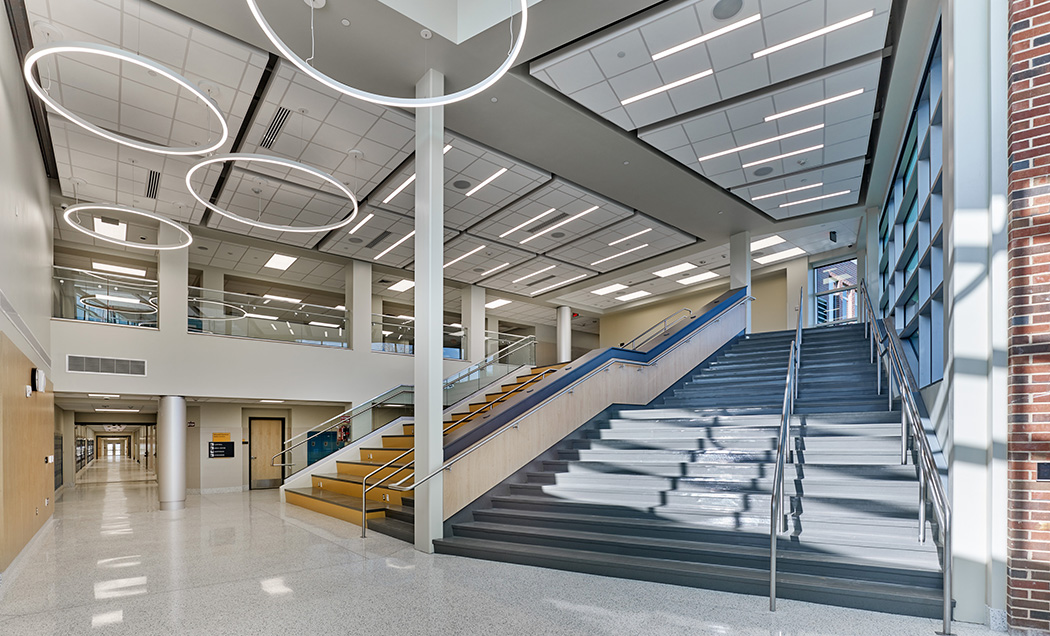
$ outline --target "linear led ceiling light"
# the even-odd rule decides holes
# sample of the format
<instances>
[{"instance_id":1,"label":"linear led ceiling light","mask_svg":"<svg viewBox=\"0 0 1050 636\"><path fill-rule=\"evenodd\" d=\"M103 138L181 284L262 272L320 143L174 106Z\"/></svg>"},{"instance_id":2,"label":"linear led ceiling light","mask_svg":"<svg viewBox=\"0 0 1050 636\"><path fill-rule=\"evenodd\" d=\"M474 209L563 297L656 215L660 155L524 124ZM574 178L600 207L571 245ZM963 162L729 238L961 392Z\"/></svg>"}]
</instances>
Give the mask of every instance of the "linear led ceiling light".
<instances>
[{"instance_id":1,"label":"linear led ceiling light","mask_svg":"<svg viewBox=\"0 0 1050 636\"><path fill-rule=\"evenodd\" d=\"M145 277L147 272L143 269L128 267L97 262L92 262L92 268L96 270L141 277Z\"/></svg>"},{"instance_id":2,"label":"linear led ceiling light","mask_svg":"<svg viewBox=\"0 0 1050 636\"><path fill-rule=\"evenodd\" d=\"M94 398L111 399L119 399L121 395L115 394L98 394L88 393L88 397Z\"/></svg>"},{"instance_id":3,"label":"linear led ceiling light","mask_svg":"<svg viewBox=\"0 0 1050 636\"><path fill-rule=\"evenodd\" d=\"M563 220L556 224L547 228L544 233L552 232L552 231L584 216L598 209L600 206L594 206L586 210L568 218ZM519 242L519 244L525 244L538 237L542 234L534 234Z\"/></svg>"},{"instance_id":4,"label":"linear led ceiling light","mask_svg":"<svg viewBox=\"0 0 1050 636\"><path fill-rule=\"evenodd\" d=\"M508 171L508 168L502 168L466 193L465 196L469 197L476 193L484 187L488 185Z\"/></svg>"},{"instance_id":5,"label":"linear led ceiling light","mask_svg":"<svg viewBox=\"0 0 1050 636\"><path fill-rule=\"evenodd\" d=\"M802 200L785 203L778 207L783 208L821 200L844 195L851 193L851 190L846 190Z\"/></svg>"},{"instance_id":6,"label":"linear led ceiling light","mask_svg":"<svg viewBox=\"0 0 1050 636\"><path fill-rule=\"evenodd\" d=\"M516 284L543 273L555 268L558 265L551 265L547 267L532 273L528 274L517 279L512 281L512 284Z\"/></svg>"},{"instance_id":7,"label":"linear led ceiling light","mask_svg":"<svg viewBox=\"0 0 1050 636\"><path fill-rule=\"evenodd\" d=\"M582 274L558 283L556 283L531 293L530 296L533 297L556 288L566 285L580 279L584 278L588 276L588 274Z\"/></svg>"},{"instance_id":8,"label":"linear led ceiling light","mask_svg":"<svg viewBox=\"0 0 1050 636\"><path fill-rule=\"evenodd\" d=\"M134 408L94 408L95 412L106 413L139 413L141 410Z\"/></svg>"},{"instance_id":9,"label":"linear led ceiling light","mask_svg":"<svg viewBox=\"0 0 1050 636\"><path fill-rule=\"evenodd\" d=\"M311 321L308 325L315 326L325 328L335 329L339 328L339 325L335 324L322 322L318 321Z\"/></svg>"},{"instance_id":10,"label":"linear led ceiling light","mask_svg":"<svg viewBox=\"0 0 1050 636\"><path fill-rule=\"evenodd\" d=\"M824 128L824 123L816 125L799 130L743 145L701 157L697 157L700 162L738 152L752 148L779 141Z\"/></svg>"},{"instance_id":11,"label":"linear led ceiling light","mask_svg":"<svg viewBox=\"0 0 1050 636\"><path fill-rule=\"evenodd\" d=\"M362 228L367 222L374 218L374 213L370 213L366 216L349 231L349 234L352 235Z\"/></svg>"},{"instance_id":12,"label":"linear led ceiling light","mask_svg":"<svg viewBox=\"0 0 1050 636\"><path fill-rule=\"evenodd\" d=\"M790 249L773 254L754 259L758 263L763 265L776 262L797 256L801 256L807 253L800 248L795 247Z\"/></svg>"},{"instance_id":13,"label":"linear led ceiling light","mask_svg":"<svg viewBox=\"0 0 1050 636\"><path fill-rule=\"evenodd\" d=\"M628 254L639 250L645 248L649 246L649 244L643 244L633 248L625 250L619 253L599 260L591 263L591 266L595 266L613 259L621 257Z\"/></svg>"},{"instance_id":14,"label":"linear led ceiling light","mask_svg":"<svg viewBox=\"0 0 1050 636\"><path fill-rule=\"evenodd\" d=\"M629 288L627 287L629 286L617 283L612 285L595 290L591 291L591 293L597 295L602 296Z\"/></svg>"},{"instance_id":15,"label":"linear led ceiling light","mask_svg":"<svg viewBox=\"0 0 1050 636\"><path fill-rule=\"evenodd\" d=\"M264 267L284 271L288 269L297 259L297 257L288 256L274 253L264 265Z\"/></svg>"},{"instance_id":16,"label":"linear led ceiling light","mask_svg":"<svg viewBox=\"0 0 1050 636\"><path fill-rule=\"evenodd\" d=\"M252 313L247 313L245 317L249 318L262 319L272 321L276 321L279 317L267 315Z\"/></svg>"},{"instance_id":17,"label":"linear led ceiling light","mask_svg":"<svg viewBox=\"0 0 1050 636\"><path fill-rule=\"evenodd\" d=\"M412 289L415 285L414 281L405 279L404 279L388 287L388 290L394 291L400 293Z\"/></svg>"},{"instance_id":18,"label":"linear led ceiling light","mask_svg":"<svg viewBox=\"0 0 1050 636\"><path fill-rule=\"evenodd\" d=\"M383 204L388 204L403 191L416 180L417 174L413 173L397 188L383 200ZM452 146L451 144L447 144L443 150L443 154L447 154L451 150Z\"/></svg>"},{"instance_id":19,"label":"linear led ceiling light","mask_svg":"<svg viewBox=\"0 0 1050 636\"><path fill-rule=\"evenodd\" d=\"M668 268L653 272L654 275L660 277L668 277L694 269L698 266L687 262Z\"/></svg>"},{"instance_id":20,"label":"linear led ceiling light","mask_svg":"<svg viewBox=\"0 0 1050 636\"><path fill-rule=\"evenodd\" d=\"M151 304L145 303L135 298L100 294L84 296L78 300L85 306L125 314L137 315L158 314L158 308Z\"/></svg>"},{"instance_id":21,"label":"linear led ceiling light","mask_svg":"<svg viewBox=\"0 0 1050 636\"><path fill-rule=\"evenodd\" d=\"M168 68L142 56L109 46L90 42L61 42L41 45L31 50L25 59L23 70L25 78L31 90L52 110L84 129L113 142L148 152L170 155L203 155L218 150L229 138L228 124L214 100L195 84ZM189 147L172 147L153 144L107 130L72 112L50 96L37 80L33 72L36 65L44 57L70 53L78 53L108 57L143 67L150 73L164 77L191 93L209 109L219 121L219 138L209 144Z\"/></svg>"},{"instance_id":22,"label":"linear led ceiling light","mask_svg":"<svg viewBox=\"0 0 1050 636\"><path fill-rule=\"evenodd\" d=\"M808 185L777 192L750 198L752 201L756 201L792 193L809 189L823 186L823 182L820 182Z\"/></svg>"},{"instance_id":23,"label":"linear led ceiling light","mask_svg":"<svg viewBox=\"0 0 1050 636\"><path fill-rule=\"evenodd\" d=\"M300 299L270 294L264 294L264 298L271 300L275 300L292 304L297 304L303 301Z\"/></svg>"},{"instance_id":24,"label":"linear led ceiling light","mask_svg":"<svg viewBox=\"0 0 1050 636\"><path fill-rule=\"evenodd\" d=\"M511 303L511 300L502 299L498 299L485 304L486 309L496 309Z\"/></svg>"},{"instance_id":25,"label":"linear led ceiling light","mask_svg":"<svg viewBox=\"0 0 1050 636\"><path fill-rule=\"evenodd\" d=\"M700 44L758 21L761 19L761 14L756 14L734 23L662 51L657 53L652 56L652 60L655 61Z\"/></svg>"},{"instance_id":26,"label":"linear led ceiling light","mask_svg":"<svg viewBox=\"0 0 1050 636\"><path fill-rule=\"evenodd\" d=\"M384 250L373 259L377 261L383 257L388 253L415 235L415 229L409 233Z\"/></svg>"},{"instance_id":27,"label":"linear led ceiling light","mask_svg":"<svg viewBox=\"0 0 1050 636\"><path fill-rule=\"evenodd\" d=\"M614 241L608 244L608 246L614 246L618 244L629 240L645 234L653 230L651 227L633 234Z\"/></svg>"},{"instance_id":28,"label":"linear led ceiling light","mask_svg":"<svg viewBox=\"0 0 1050 636\"><path fill-rule=\"evenodd\" d=\"M802 106L779 113L765 117L764 121L769 122L781 118L840 101L864 93L864 89L862 88L806 105Z\"/></svg>"},{"instance_id":29,"label":"linear led ceiling light","mask_svg":"<svg viewBox=\"0 0 1050 636\"><path fill-rule=\"evenodd\" d=\"M193 198L210 210L237 222L259 228L278 232L311 233L325 232L341 228L352 223L358 213L358 202L352 191L343 183L332 176L311 166L292 160L270 155L243 153L227 153L211 156L200 161L190 168L185 177L186 186ZM293 171L299 171L320 179L333 186L352 203L353 210L346 218L334 223L320 226L298 226L271 224L237 215L214 204L199 195L193 185L192 178L197 171L212 164L223 164L228 162L254 162L273 165Z\"/></svg>"},{"instance_id":30,"label":"linear led ceiling light","mask_svg":"<svg viewBox=\"0 0 1050 636\"><path fill-rule=\"evenodd\" d=\"M759 160L743 164L742 167L744 169L758 165L794 156L808 152L823 149L825 144L817 144L819 145L812 146L798 150L789 152Z\"/></svg>"},{"instance_id":31,"label":"linear led ceiling light","mask_svg":"<svg viewBox=\"0 0 1050 636\"><path fill-rule=\"evenodd\" d=\"M621 296L616 297L617 300L622 301L628 301L637 299L648 296L652 293L644 290L640 290L635 292Z\"/></svg>"},{"instance_id":32,"label":"linear led ceiling light","mask_svg":"<svg viewBox=\"0 0 1050 636\"><path fill-rule=\"evenodd\" d=\"M502 78L514 64L522 48L527 29L528 7L528 0L520 0L521 14L521 22L518 34L507 58L493 73L475 85L452 94L422 98L405 98L382 95L355 88L339 82L320 72L296 54L276 33L263 16L256 0L246 0L253 16L271 43L290 61L303 72L318 82L339 93L361 100L381 105L408 108L424 108L451 104L466 99L484 91Z\"/></svg>"},{"instance_id":33,"label":"linear led ceiling light","mask_svg":"<svg viewBox=\"0 0 1050 636\"><path fill-rule=\"evenodd\" d=\"M192 235L181 225L163 216L150 212L120 205L84 203L71 206L64 211L63 218L71 227L93 238L125 247L148 250L175 250L185 248L192 244ZM119 240L88 228L73 220L75 216L79 221L79 213L85 211L110 211L138 216L150 219L173 228L181 234L184 241L167 244L142 244L124 240Z\"/></svg>"},{"instance_id":34,"label":"linear led ceiling light","mask_svg":"<svg viewBox=\"0 0 1050 636\"><path fill-rule=\"evenodd\" d=\"M684 85L708 76L713 74L713 68L708 70L686 77L634 96L622 100L621 103L624 106Z\"/></svg>"},{"instance_id":35,"label":"linear led ceiling light","mask_svg":"<svg viewBox=\"0 0 1050 636\"><path fill-rule=\"evenodd\" d=\"M107 302L123 303L133 305L142 305L144 304L140 299L129 297L100 294L96 294L94 297L100 300Z\"/></svg>"},{"instance_id":36,"label":"linear led ceiling light","mask_svg":"<svg viewBox=\"0 0 1050 636\"><path fill-rule=\"evenodd\" d=\"M700 274L678 280L676 282L683 285L690 285L720 277L719 275L713 272L705 272Z\"/></svg>"},{"instance_id":37,"label":"linear led ceiling light","mask_svg":"<svg viewBox=\"0 0 1050 636\"><path fill-rule=\"evenodd\" d=\"M556 211L556 208L551 208L546 211L528 220L501 234L498 238L504 238L509 235L543 218Z\"/></svg>"},{"instance_id":38,"label":"linear led ceiling light","mask_svg":"<svg viewBox=\"0 0 1050 636\"><path fill-rule=\"evenodd\" d=\"M485 272L481 273L481 277L485 277L490 275L504 268L509 266L510 264L508 261L498 266Z\"/></svg>"},{"instance_id":39,"label":"linear led ceiling light","mask_svg":"<svg viewBox=\"0 0 1050 636\"><path fill-rule=\"evenodd\" d=\"M750 247L751 251L759 251L763 249L784 243L786 240L778 235L774 235L769 237L752 242Z\"/></svg>"},{"instance_id":40,"label":"linear led ceiling light","mask_svg":"<svg viewBox=\"0 0 1050 636\"><path fill-rule=\"evenodd\" d=\"M472 250L450 261L443 266L443 268L446 268L484 249L485 249L486 245L480 245Z\"/></svg>"},{"instance_id":41,"label":"linear led ceiling light","mask_svg":"<svg viewBox=\"0 0 1050 636\"><path fill-rule=\"evenodd\" d=\"M263 399L259 401L262 403L273 404L277 404L284 403L284 400L267 399Z\"/></svg>"},{"instance_id":42,"label":"linear led ceiling light","mask_svg":"<svg viewBox=\"0 0 1050 636\"><path fill-rule=\"evenodd\" d=\"M753 60L824 35L859 22L872 17L874 13L873 9L869 11L828 26L754 53Z\"/></svg>"}]
</instances>

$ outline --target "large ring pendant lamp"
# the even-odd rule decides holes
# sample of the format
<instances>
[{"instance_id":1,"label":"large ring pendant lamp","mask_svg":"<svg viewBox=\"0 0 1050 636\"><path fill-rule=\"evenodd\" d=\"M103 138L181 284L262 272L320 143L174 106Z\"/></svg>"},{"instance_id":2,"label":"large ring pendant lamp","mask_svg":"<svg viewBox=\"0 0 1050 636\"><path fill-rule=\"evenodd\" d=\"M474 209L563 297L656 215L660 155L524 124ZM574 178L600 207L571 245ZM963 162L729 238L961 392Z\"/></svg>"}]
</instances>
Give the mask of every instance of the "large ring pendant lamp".
<instances>
[{"instance_id":1,"label":"large ring pendant lamp","mask_svg":"<svg viewBox=\"0 0 1050 636\"><path fill-rule=\"evenodd\" d=\"M178 223L158 214L125 206L113 204L103 204L85 203L71 206L64 211L63 218L69 226L93 238L121 246L135 249L148 250L176 250L185 248L192 244L192 234ZM72 217L83 211L112 211L151 219L175 229L181 234L184 240L177 243L165 244L153 244L145 245L126 240L119 239L99 233L74 221Z\"/></svg>"},{"instance_id":2,"label":"large ring pendant lamp","mask_svg":"<svg viewBox=\"0 0 1050 636\"><path fill-rule=\"evenodd\" d=\"M159 310L155 305L147 303L140 303L137 299L128 297L125 301L128 304L122 304L121 299L114 298L104 299L95 295L81 297L80 302L85 306L112 312L131 315L146 315L157 314Z\"/></svg>"},{"instance_id":3,"label":"large ring pendant lamp","mask_svg":"<svg viewBox=\"0 0 1050 636\"><path fill-rule=\"evenodd\" d=\"M38 46L31 50L25 60L23 69L26 80L31 90L53 110L75 124L101 137L117 143L144 151L169 155L202 155L217 151L229 138L229 128L222 113L212 98L184 77L148 58L106 45L88 42L61 42ZM34 76L33 71L37 63L43 58L64 53L79 53L104 56L137 65L170 80L199 98L218 120L221 128L219 139L207 146L173 147L153 144L115 133L94 124L66 108L46 92Z\"/></svg>"},{"instance_id":4,"label":"large ring pendant lamp","mask_svg":"<svg viewBox=\"0 0 1050 636\"><path fill-rule=\"evenodd\" d=\"M241 307L224 301L200 298L188 298L188 305L196 305L200 311L206 306L218 308L223 311L223 314L216 316L203 315L192 317L196 319L218 322L231 322L244 319L247 317L248 312ZM235 313L231 314L225 312L232 309Z\"/></svg>"},{"instance_id":5,"label":"large ring pendant lamp","mask_svg":"<svg viewBox=\"0 0 1050 636\"><path fill-rule=\"evenodd\" d=\"M234 221L259 228L280 232L307 233L325 232L341 228L351 223L358 214L358 202L354 194L344 184L328 174L310 166L293 160L268 155L245 153L228 153L209 157L192 166L185 176L186 185L191 195L200 203L209 209ZM340 191L353 204L353 211L348 217L338 222L321 226L296 226L271 224L241 216L217 206L201 196L193 186L192 177L199 170L213 164L219 164L226 162L259 162L305 172L330 184Z\"/></svg>"},{"instance_id":6,"label":"large ring pendant lamp","mask_svg":"<svg viewBox=\"0 0 1050 636\"><path fill-rule=\"evenodd\" d=\"M514 64L523 46L527 25L528 0L520 0L521 8L521 22L518 34L508 57L494 73L475 85L451 94L424 98L406 98L382 95L355 88L342 83L320 72L296 54L276 33L263 16L256 0L246 0L253 16L272 44L290 61L303 72L318 82L342 94L368 102L386 106L409 108L423 108L447 105L463 100L478 94L492 86L504 76Z\"/></svg>"}]
</instances>

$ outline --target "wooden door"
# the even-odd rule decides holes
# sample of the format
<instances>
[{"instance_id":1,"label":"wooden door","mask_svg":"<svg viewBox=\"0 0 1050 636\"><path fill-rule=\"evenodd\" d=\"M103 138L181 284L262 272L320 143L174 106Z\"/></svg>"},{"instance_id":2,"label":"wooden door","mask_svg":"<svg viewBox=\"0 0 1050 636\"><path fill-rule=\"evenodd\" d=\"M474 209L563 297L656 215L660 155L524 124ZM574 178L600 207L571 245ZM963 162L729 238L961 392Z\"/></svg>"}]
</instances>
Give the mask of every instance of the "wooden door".
<instances>
[{"instance_id":1,"label":"wooden door","mask_svg":"<svg viewBox=\"0 0 1050 636\"><path fill-rule=\"evenodd\" d=\"M251 489L268 489L281 487L283 481L283 467L271 465L273 456L281 451L284 441L284 419L274 419L251 418L249 422L249 441L250 455L249 476Z\"/></svg>"}]
</instances>

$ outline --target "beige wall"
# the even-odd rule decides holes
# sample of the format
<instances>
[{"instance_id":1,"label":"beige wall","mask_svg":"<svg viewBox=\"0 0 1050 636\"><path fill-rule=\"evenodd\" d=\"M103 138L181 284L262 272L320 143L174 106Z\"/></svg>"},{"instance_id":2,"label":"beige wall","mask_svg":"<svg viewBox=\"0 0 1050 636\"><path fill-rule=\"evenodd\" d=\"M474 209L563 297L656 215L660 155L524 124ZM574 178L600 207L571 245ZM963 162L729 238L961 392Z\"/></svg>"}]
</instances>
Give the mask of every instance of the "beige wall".
<instances>
[{"instance_id":1,"label":"beige wall","mask_svg":"<svg viewBox=\"0 0 1050 636\"><path fill-rule=\"evenodd\" d=\"M600 348L616 346L631 340L650 327L679 309L686 308L696 312L728 290L728 282L687 295L621 312L606 314L601 317L599 338Z\"/></svg>"}]
</instances>

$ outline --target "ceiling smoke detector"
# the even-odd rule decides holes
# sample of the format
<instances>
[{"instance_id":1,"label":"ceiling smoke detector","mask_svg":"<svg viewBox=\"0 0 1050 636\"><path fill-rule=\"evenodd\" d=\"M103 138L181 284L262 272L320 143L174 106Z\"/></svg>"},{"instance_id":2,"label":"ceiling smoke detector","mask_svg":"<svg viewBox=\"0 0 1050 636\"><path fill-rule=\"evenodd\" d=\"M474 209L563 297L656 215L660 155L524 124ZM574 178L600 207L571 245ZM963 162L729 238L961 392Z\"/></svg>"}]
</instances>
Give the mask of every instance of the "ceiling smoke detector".
<instances>
[{"instance_id":1,"label":"ceiling smoke detector","mask_svg":"<svg viewBox=\"0 0 1050 636\"><path fill-rule=\"evenodd\" d=\"M719 20L727 20L736 16L743 9L743 0L719 0L712 9L712 13L713 17Z\"/></svg>"}]
</instances>

